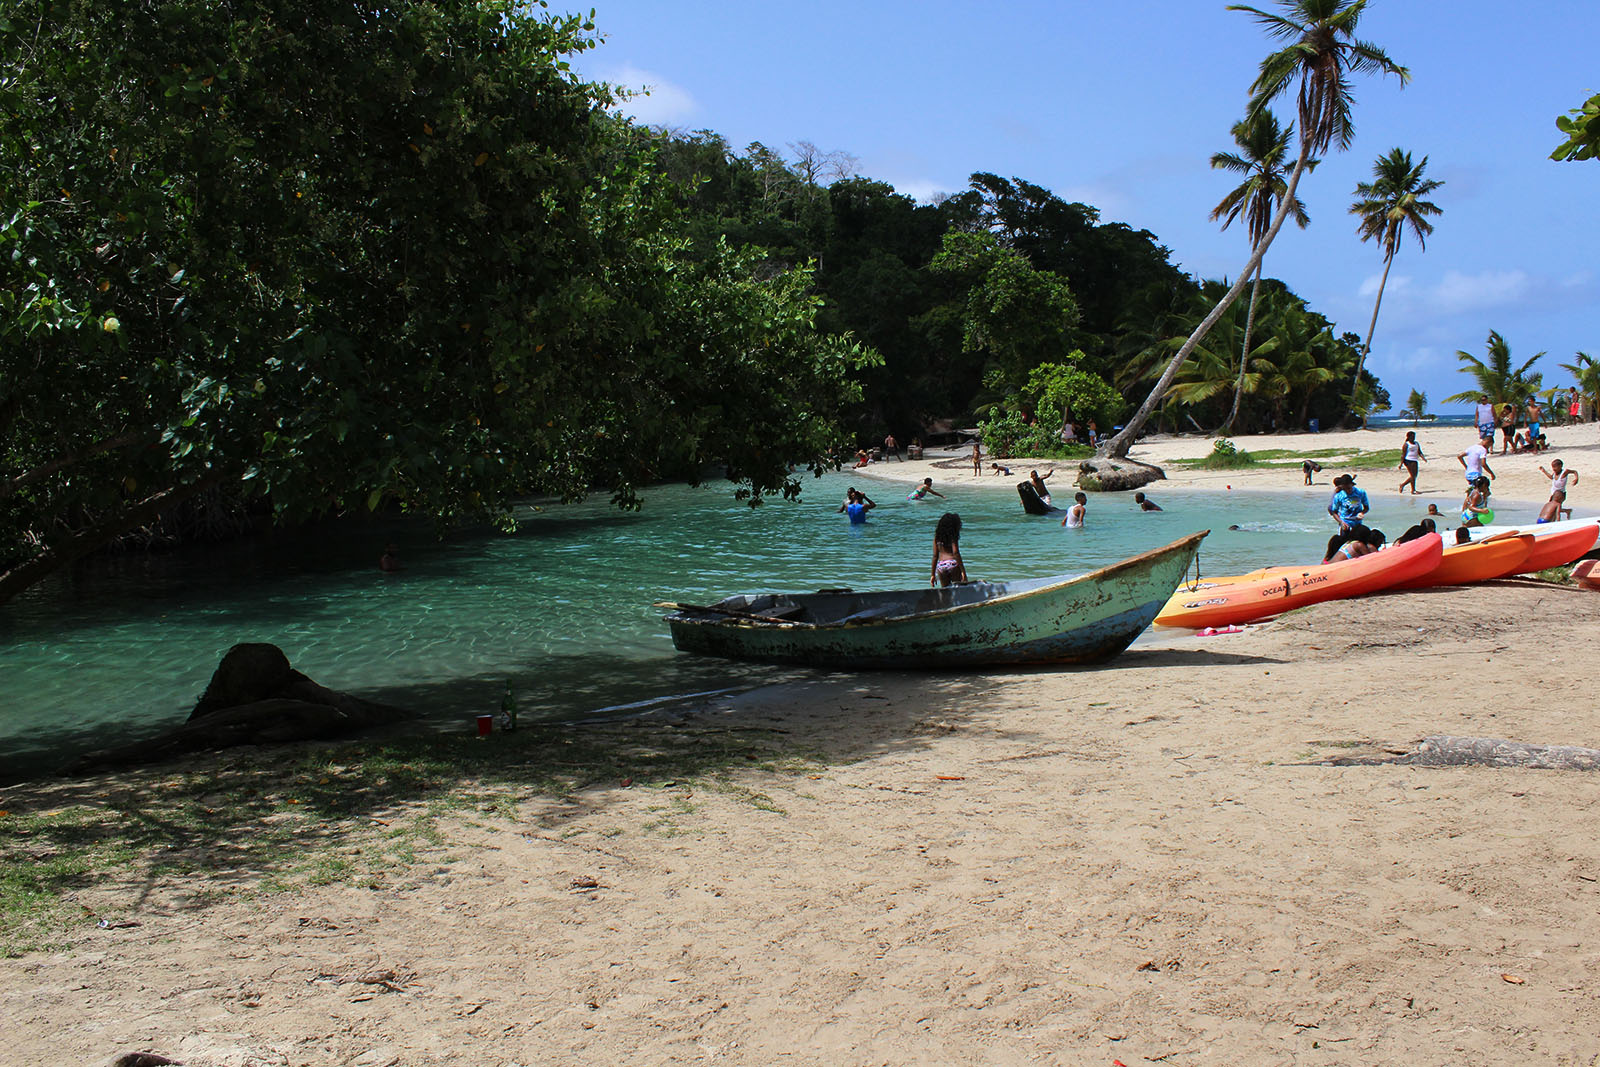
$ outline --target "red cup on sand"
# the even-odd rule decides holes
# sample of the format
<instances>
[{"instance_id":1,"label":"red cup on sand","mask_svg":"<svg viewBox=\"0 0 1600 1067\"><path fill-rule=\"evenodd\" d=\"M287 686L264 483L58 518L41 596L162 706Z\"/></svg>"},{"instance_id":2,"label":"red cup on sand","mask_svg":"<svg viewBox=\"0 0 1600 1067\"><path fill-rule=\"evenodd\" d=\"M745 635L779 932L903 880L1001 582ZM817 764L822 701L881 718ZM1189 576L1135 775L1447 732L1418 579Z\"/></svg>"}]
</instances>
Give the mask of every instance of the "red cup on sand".
<instances>
[{"instance_id":1,"label":"red cup on sand","mask_svg":"<svg viewBox=\"0 0 1600 1067\"><path fill-rule=\"evenodd\" d=\"M491 733L493 725L493 714L483 714L476 717L477 733L478 737L486 737Z\"/></svg>"}]
</instances>

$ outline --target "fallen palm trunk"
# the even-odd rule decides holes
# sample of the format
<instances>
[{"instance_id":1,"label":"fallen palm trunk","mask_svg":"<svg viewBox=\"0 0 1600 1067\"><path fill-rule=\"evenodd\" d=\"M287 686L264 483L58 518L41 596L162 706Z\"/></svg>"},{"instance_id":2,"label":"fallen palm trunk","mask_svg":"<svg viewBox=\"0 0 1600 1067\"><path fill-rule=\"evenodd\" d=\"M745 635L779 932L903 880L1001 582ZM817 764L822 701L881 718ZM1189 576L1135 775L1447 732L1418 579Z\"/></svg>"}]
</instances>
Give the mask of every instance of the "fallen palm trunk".
<instances>
[{"instance_id":1,"label":"fallen palm trunk","mask_svg":"<svg viewBox=\"0 0 1600 1067\"><path fill-rule=\"evenodd\" d=\"M1394 762L1420 766L1486 766L1562 770L1600 771L1600 749L1566 745L1539 745L1492 738L1478 738L1438 735L1425 738L1416 752Z\"/></svg>"},{"instance_id":2,"label":"fallen palm trunk","mask_svg":"<svg viewBox=\"0 0 1600 1067\"><path fill-rule=\"evenodd\" d=\"M1076 483L1086 491L1098 491L1113 492L1138 489L1154 481L1166 479L1163 470L1159 467L1127 459L1110 459L1098 457L1080 463Z\"/></svg>"}]
</instances>

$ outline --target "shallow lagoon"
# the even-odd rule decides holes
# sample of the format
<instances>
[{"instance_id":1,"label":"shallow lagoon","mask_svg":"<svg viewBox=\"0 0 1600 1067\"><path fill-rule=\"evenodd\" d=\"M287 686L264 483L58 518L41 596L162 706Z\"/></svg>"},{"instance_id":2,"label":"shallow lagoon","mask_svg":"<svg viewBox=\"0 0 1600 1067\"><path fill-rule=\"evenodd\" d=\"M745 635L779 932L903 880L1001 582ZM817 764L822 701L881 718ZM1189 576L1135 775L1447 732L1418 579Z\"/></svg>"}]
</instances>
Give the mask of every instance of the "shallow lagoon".
<instances>
[{"instance_id":1,"label":"shallow lagoon","mask_svg":"<svg viewBox=\"0 0 1600 1067\"><path fill-rule=\"evenodd\" d=\"M55 766L72 753L140 737L183 720L226 648L239 641L269 641L282 646L295 666L322 684L417 709L431 722L465 727L472 714L495 709L510 678L525 716L577 716L793 677L794 671L675 654L656 601L702 603L733 592L842 586L894 588L927 582L933 525L945 509L963 516L962 546L972 577L1000 579L1083 572L1209 527L1200 565L1208 575L1318 557L1332 526L1325 513L1328 486L1264 494L1148 489L1166 511L1140 514L1127 493L1092 497L1085 530L1063 530L1058 518L1025 516L1013 491L975 491L970 474L935 479L948 501L908 502L904 486L834 474L807 480L802 502L772 501L756 509L734 500L727 483L648 490L642 512L621 514L599 497L583 504L523 509L518 533L468 532L438 541L428 525L396 523L330 526L182 553L121 556L83 566L0 608L0 780ZM1425 505L1374 493L1374 524L1395 535L1413 522ZM847 484L860 485L879 505L868 524L852 527L836 510ZM398 542L407 570L387 576L375 567L385 539Z\"/></svg>"}]
</instances>

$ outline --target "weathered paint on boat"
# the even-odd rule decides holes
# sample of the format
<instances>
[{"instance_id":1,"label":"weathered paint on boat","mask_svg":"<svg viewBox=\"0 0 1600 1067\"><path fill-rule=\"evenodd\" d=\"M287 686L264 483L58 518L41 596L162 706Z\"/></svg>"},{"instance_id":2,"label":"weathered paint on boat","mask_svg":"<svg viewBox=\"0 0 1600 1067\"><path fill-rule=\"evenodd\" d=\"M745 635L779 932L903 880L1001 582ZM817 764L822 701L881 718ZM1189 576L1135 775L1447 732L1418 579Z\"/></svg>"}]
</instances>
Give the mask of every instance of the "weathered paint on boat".
<instances>
[{"instance_id":1,"label":"weathered paint on boat","mask_svg":"<svg viewBox=\"0 0 1600 1067\"><path fill-rule=\"evenodd\" d=\"M1121 562L1075 578L1057 577L998 583L977 582L948 588L856 593L850 591L731 596L707 608L682 607L667 617L675 645L681 651L734 658L847 669L958 668L988 665L1096 663L1120 654L1150 623L1181 581L1208 530Z\"/></svg>"}]
</instances>

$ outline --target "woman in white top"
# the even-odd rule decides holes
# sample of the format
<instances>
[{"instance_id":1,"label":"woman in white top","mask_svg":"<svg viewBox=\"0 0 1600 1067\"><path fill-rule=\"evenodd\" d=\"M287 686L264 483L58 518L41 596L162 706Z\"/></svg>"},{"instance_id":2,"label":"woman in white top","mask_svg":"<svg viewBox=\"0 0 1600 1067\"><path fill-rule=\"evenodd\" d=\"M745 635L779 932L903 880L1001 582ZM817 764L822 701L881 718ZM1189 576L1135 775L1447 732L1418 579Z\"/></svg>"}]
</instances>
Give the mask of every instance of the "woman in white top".
<instances>
[{"instance_id":1,"label":"woman in white top","mask_svg":"<svg viewBox=\"0 0 1600 1067\"><path fill-rule=\"evenodd\" d=\"M1409 484L1412 496L1417 494L1416 481L1419 468L1419 461L1426 461L1416 437L1415 431L1408 431L1402 447L1402 455L1398 468L1408 471L1408 478L1401 483L1398 491L1404 493Z\"/></svg>"}]
</instances>

